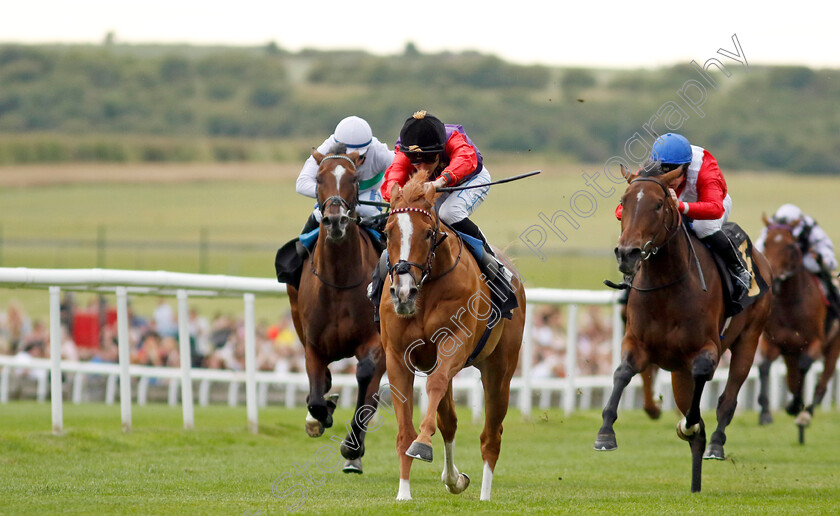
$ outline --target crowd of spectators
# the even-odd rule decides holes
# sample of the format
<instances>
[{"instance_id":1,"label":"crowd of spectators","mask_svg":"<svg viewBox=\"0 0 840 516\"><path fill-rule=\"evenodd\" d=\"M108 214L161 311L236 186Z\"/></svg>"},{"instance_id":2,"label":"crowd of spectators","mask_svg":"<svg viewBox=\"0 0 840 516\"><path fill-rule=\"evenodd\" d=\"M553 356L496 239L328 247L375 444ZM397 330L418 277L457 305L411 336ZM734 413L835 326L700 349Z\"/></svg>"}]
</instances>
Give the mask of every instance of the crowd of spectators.
<instances>
[{"instance_id":1,"label":"crowd of spectators","mask_svg":"<svg viewBox=\"0 0 840 516\"><path fill-rule=\"evenodd\" d=\"M117 363L118 359L117 327L115 313L105 297L92 298L87 306L77 307L72 293L65 293L61 303L62 359ZM209 317L191 307L189 314L189 330L192 366L217 369L244 370L245 331L243 318L219 312ZM151 314L137 314L129 303L129 336L131 364L178 367L180 363L177 316L172 299L161 297ZM303 349L293 327L290 315L287 311L274 321L259 321L256 326L257 369L261 371L305 372ZM566 322L563 310L559 306L543 305L536 309L532 337L534 347L532 373L537 378L562 377L566 376ZM612 373L610 307L588 306L579 314L576 375L603 375ZM21 304L12 299L0 313L0 355L16 355L20 361L49 357L49 331L43 320L29 317ZM96 337L95 341L82 344L79 329L73 330L80 313L93 314ZM347 359L331 365L332 373L354 373L355 359ZM46 374L45 370L32 369L31 375Z\"/></svg>"}]
</instances>

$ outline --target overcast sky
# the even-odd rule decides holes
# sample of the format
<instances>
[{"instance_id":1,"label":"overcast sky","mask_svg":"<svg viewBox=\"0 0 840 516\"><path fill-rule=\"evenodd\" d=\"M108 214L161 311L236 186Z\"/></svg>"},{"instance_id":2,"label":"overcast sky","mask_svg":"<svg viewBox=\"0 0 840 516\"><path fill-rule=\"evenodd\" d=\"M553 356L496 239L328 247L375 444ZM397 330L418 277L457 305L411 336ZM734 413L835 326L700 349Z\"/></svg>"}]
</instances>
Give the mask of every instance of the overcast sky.
<instances>
[{"instance_id":1,"label":"overcast sky","mask_svg":"<svg viewBox=\"0 0 840 516\"><path fill-rule=\"evenodd\" d=\"M756 8L739 5L749 3L724 0L650 2L615 0L566 2L545 0L487 1L480 2L428 0L413 2L401 0L306 1L300 0L166 0L6 0L0 19L0 42L36 43L40 42L99 43L107 32L114 31L119 42L259 45L272 41L292 52L306 47L321 49L360 49L381 55L401 52L407 42L414 42L422 52L476 50L519 63L567 66L645 68L707 60L720 48L735 51L731 35L736 34L749 64L802 64L817 67L840 68L840 31L837 26L837 9L832 2L807 0L770 7L769 1Z\"/></svg>"}]
</instances>

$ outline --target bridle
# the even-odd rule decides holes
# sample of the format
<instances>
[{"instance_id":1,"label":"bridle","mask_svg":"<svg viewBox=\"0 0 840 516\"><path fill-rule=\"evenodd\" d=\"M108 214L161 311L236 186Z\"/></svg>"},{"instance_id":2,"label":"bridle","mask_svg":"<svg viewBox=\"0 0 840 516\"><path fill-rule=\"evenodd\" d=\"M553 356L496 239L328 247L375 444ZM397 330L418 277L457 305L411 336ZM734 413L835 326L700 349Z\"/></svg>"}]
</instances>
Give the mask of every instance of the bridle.
<instances>
[{"instance_id":1,"label":"bridle","mask_svg":"<svg viewBox=\"0 0 840 516\"><path fill-rule=\"evenodd\" d=\"M798 255L797 265L791 269L784 272L773 278L773 292L777 295L782 283L783 283L795 275L799 269L803 267L803 257L801 248L794 237L794 241L793 243ZM772 229L778 229L788 231L793 237L793 227L785 224L771 224L768 228L768 232Z\"/></svg>"},{"instance_id":2,"label":"bridle","mask_svg":"<svg viewBox=\"0 0 840 516\"><path fill-rule=\"evenodd\" d=\"M326 210L331 206L337 204L346 209L351 215L350 220L358 224L358 217L355 216L355 208L358 198L359 187L358 178L355 184L355 189L354 202L352 205L339 195L334 195L329 197L322 202L319 202L319 210L323 218ZM352 166L352 172L355 174L357 170L356 167L356 163L349 157L341 155L327 155L322 158L321 163L330 159L341 159L349 162Z\"/></svg>"},{"instance_id":3,"label":"bridle","mask_svg":"<svg viewBox=\"0 0 840 516\"><path fill-rule=\"evenodd\" d=\"M679 231L681 224L681 216L677 210L677 221L673 228L669 228L666 223L662 223L666 231L663 242L658 245L653 246L653 239L646 242L641 250L641 256L643 260L647 260L652 256L658 253L658 251L667 245ZM666 186L657 179L648 177L640 177L630 181L630 184L640 181L653 182L661 187L666 197L665 202L667 207L670 212L669 199L670 195Z\"/></svg>"},{"instance_id":4,"label":"bridle","mask_svg":"<svg viewBox=\"0 0 840 516\"><path fill-rule=\"evenodd\" d=\"M666 232L662 243L651 247L653 244L653 239L646 242L641 251L642 260L648 260L651 256L656 255L663 248L678 234L682 226L687 241L697 263L698 270L701 276L701 282L705 291L705 283L702 277L702 272L698 259L687 230L682 223L682 218L680 212L676 211L677 215L675 227L668 228L667 222L662 222ZM687 267L685 272L678 278L666 284L648 288L637 287L632 285L632 281L624 288L628 288L642 292L649 292L669 287L681 282L688 276L689 270ZM639 181L653 182L661 187L665 195L665 202L670 212L669 200L670 194L666 186L660 181L654 178L646 177L639 177L630 181L630 184Z\"/></svg>"},{"instance_id":5,"label":"bridle","mask_svg":"<svg viewBox=\"0 0 840 516\"><path fill-rule=\"evenodd\" d=\"M355 203L352 205L339 195L334 195L329 197L322 202L319 202L319 210L323 219L326 209L333 205L338 204L346 209L351 215L355 215ZM317 272L314 260L314 256L310 254L311 272L315 276L324 284L329 287L339 290L345 290L355 288L361 285L366 279L365 275L356 283L348 285L337 285L328 281ZM356 173L356 165L354 161L347 156L339 155L327 155L322 158L321 163L329 159L342 159L348 161L352 166L353 173ZM358 198L358 192L359 184L356 180L355 185L356 191L354 197L356 201ZM359 221L358 217L351 216L350 220L355 223Z\"/></svg>"},{"instance_id":6,"label":"bridle","mask_svg":"<svg viewBox=\"0 0 840 516\"><path fill-rule=\"evenodd\" d=\"M388 272L392 285L394 273L398 275L403 274L409 274L414 281L419 291L426 281L432 281L444 276L451 272L459 263L463 247L463 243L461 242L457 258L452 266L448 270L437 276L430 278L432 266L438 248L448 236L448 233L441 231L440 223L440 219L428 211L421 208L411 207L405 207L390 210L390 215L394 215L402 213L418 213L428 218L435 226L431 245L424 264L405 260L398 260L394 265L389 265ZM412 267L418 269L421 275L419 281L412 272Z\"/></svg>"}]
</instances>

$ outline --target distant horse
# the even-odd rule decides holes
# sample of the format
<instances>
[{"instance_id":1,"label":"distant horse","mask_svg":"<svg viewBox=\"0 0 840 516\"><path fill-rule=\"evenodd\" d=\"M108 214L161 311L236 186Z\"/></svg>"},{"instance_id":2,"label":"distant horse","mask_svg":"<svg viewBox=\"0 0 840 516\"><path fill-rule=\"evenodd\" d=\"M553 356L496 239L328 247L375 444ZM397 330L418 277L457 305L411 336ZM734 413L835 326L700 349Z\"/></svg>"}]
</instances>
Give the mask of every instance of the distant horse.
<instances>
[{"instance_id":1,"label":"distant horse","mask_svg":"<svg viewBox=\"0 0 840 516\"><path fill-rule=\"evenodd\" d=\"M705 384L712 379L721 355L729 348L732 356L726 387L718 402L717 415L718 426L712 436L706 458L724 459L725 428L734 416L738 393L751 368L759 337L771 307L772 295L765 295L726 323L722 281L709 250L682 225L678 209L668 194L668 186L681 172L677 170L655 177L630 176L621 168L630 183L623 197L622 232L615 251L620 271L633 282L628 300L627 323L622 343L622 361L615 373L613 390L603 412L603 421L594 446L596 450L615 450L617 445L613 428L621 395L633 376L645 370L653 364L671 372L674 397L677 406L685 417L676 425L679 437L689 442L692 455L691 492L700 492L702 462L706 440L705 425L700 413L700 402ZM769 280L769 266L762 254L754 250L751 257L756 273ZM706 289L697 271L698 265L702 271Z\"/></svg>"},{"instance_id":2,"label":"distant horse","mask_svg":"<svg viewBox=\"0 0 840 516\"><path fill-rule=\"evenodd\" d=\"M299 288L288 287L293 322L305 350L306 370L310 386L307 402L306 432L312 437L317 437L333 424L334 399L325 399L325 395L331 388L331 374L327 367L329 363L356 355L358 362L356 374L358 385L356 411L346 438L341 444L341 453L347 460L343 471L362 473L361 458L364 454L365 429L362 424L368 415L359 413L365 405L376 408L378 402L376 396L385 366L378 326L374 321L373 308L365 294L370 275L379 258L369 236L359 228L355 211L359 185L356 170L361 161L357 152L346 154L345 146L339 145L326 156L315 151L311 154L319 165L317 176L317 198L322 218L317 243L302 271Z\"/></svg>"},{"instance_id":3,"label":"distant horse","mask_svg":"<svg viewBox=\"0 0 840 516\"><path fill-rule=\"evenodd\" d=\"M804 428L809 425L815 406L821 402L827 390L827 384L833 375L840 350L840 336L835 324L829 336L825 335L825 319L827 311L817 279L803 265L801 248L792 232L798 221L788 225L771 223L764 215L763 220L767 228L765 254L774 272L775 277L773 285L776 296L776 301L761 338L759 348L763 359L759 367L760 388L759 403L761 407L758 423L767 424L772 422L768 399L768 381L771 364L781 353L787 367L787 384L793 398L786 408L788 414L797 416L795 422L800 428L800 442L804 444ZM821 357L825 357L824 369L818 380L811 405L805 407L803 397L804 379L813 362Z\"/></svg>"},{"instance_id":4,"label":"distant horse","mask_svg":"<svg viewBox=\"0 0 840 516\"><path fill-rule=\"evenodd\" d=\"M412 420L413 396L398 399L392 388L392 398L398 424L397 451L400 458L400 478L397 500L411 500L409 476L413 458L432 462L432 435L436 432L435 416L444 441L444 466L441 478L449 493L458 494L469 486L470 478L455 467L453 453L457 423L452 390L452 378L469 362L480 370L485 396L485 426L480 438L484 465L480 500L490 500L493 473L500 451L502 424L508 408L510 382L517 366L524 325L524 314L521 308L513 311L512 320L502 319L476 263L454 231L442 225L434 207L438 195L433 187L424 185L428 175L418 171L401 191L396 185L391 192L391 211L386 227L390 270L380 302L382 340L386 356L389 382L399 393L413 393L415 373L427 376L426 383L429 404L417 434ZM525 306L524 288L515 276L513 285L520 308Z\"/></svg>"}]
</instances>

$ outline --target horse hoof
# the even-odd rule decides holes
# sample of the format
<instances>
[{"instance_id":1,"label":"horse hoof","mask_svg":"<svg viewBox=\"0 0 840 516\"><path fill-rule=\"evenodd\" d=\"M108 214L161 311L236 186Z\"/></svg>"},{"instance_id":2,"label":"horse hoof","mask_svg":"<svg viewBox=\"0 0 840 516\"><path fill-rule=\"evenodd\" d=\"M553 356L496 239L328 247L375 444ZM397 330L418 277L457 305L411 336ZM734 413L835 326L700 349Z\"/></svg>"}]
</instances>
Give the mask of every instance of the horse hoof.
<instances>
[{"instance_id":1,"label":"horse hoof","mask_svg":"<svg viewBox=\"0 0 840 516\"><path fill-rule=\"evenodd\" d=\"M343 467L342 471L345 473L349 473L362 474L363 472L361 459L355 459L346 461Z\"/></svg>"},{"instance_id":2,"label":"horse hoof","mask_svg":"<svg viewBox=\"0 0 840 516\"><path fill-rule=\"evenodd\" d=\"M801 427L806 428L810 425L812 417L808 411L804 410L799 413L794 421L796 425Z\"/></svg>"},{"instance_id":3,"label":"horse hoof","mask_svg":"<svg viewBox=\"0 0 840 516\"><path fill-rule=\"evenodd\" d=\"M325 428L323 424L312 416L308 412L305 421L305 430L307 435L314 438L323 435Z\"/></svg>"},{"instance_id":4,"label":"horse hoof","mask_svg":"<svg viewBox=\"0 0 840 516\"><path fill-rule=\"evenodd\" d=\"M408 456L413 458L422 460L426 462L432 462L433 458L433 450L432 446L416 441L414 441L405 453Z\"/></svg>"},{"instance_id":5,"label":"horse hoof","mask_svg":"<svg viewBox=\"0 0 840 516\"><path fill-rule=\"evenodd\" d=\"M763 426L766 425L773 423L773 418L770 412L761 412L759 415L759 425Z\"/></svg>"},{"instance_id":6,"label":"horse hoof","mask_svg":"<svg viewBox=\"0 0 840 516\"><path fill-rule=\"evenodd\" d=\"M723 447L721 444L710 443L706 451L703 456L704 459L725 460L725 455Z\"/></svg>"},{"instance_id":7,"label":"horse hoof","mask_svg":"<svg viewBox=\"0 0 840 516\"><path fill-rule=\"evenodd\" d=\"M468 475L464 473L460 473L455 485L451 486L447 484L444 485L448 491L453 494L459 494L466 490L470 483L470 479Z\"/></svg>"},{"instance_id":8,"label":"horse hoof","mask_svg":"<svg viewBox=\"0 0 840 516\"><path fill-rule=\"evenodd\" d=\"M609 434L599 433L597 437L593 448L597 451L612 451L617 449L617 444L616 439L614 434Z\"/></svg>"},{"instance_id":9,"label":"horse hoof","mask_svg":"<svg viewBox=\"0 0 840 516\"><path fill-rule=\"evenodd\" d=\"M342 456L349 461L357 460L364 456L365 450L364 446L365 445L361 444L354 449L346 445L346 440L342 442L340 448L340 452Z\"/></svg>"},{"instance_id":10,"label":"horse hoof","mask_svg":"<svg viewBox=\"0 0 840 516\"><path fill-rule=\"evenodd\" d=\"M804 408L804 404L801 402L797 402L793 399L786 407L786 411L789 415L794 416L798 415Z\"/></svg>"},{"instance_id":11,"label":"horse hoof","mask_svg":"<svg viewBox=\"0 0 840 516\"><path fill-rule=\"evenodd\" d=\"M700 429L700 424L698 423L690 427L686 426L686 419L684 418L677 423L676 432L679 438L685 441L687 441L697 433Z\"/></svg>"},{"instance_id":12,"label":"horse hoof","mask_svg":"<svg viewBox=\"0 0 840 516\"><path fill-rule=\"evenodd\" d=\"M645 411L648 415L650 419L654 420L658 420L661 416L661 409L657 406L655 406L651 408L645 408Z\"/></svg>"}]
</instances>

